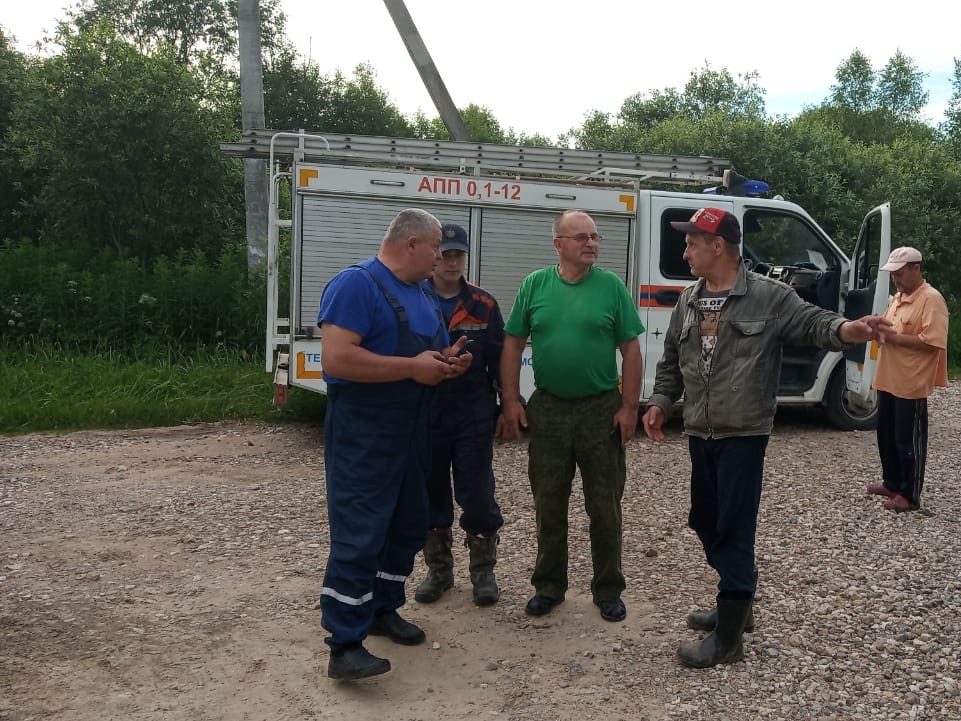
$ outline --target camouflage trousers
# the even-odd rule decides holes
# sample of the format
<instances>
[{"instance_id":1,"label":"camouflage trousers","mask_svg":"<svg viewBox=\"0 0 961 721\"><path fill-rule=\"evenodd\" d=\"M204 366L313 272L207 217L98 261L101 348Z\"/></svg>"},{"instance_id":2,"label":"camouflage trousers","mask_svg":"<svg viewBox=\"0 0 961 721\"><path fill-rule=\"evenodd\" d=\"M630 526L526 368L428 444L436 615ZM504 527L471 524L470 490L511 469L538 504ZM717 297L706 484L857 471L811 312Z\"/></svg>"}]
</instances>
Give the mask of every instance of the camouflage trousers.
<instances>
[{"instance_id":1,"label":"camouflage trousers","mask_svg":"<svg viewBox=\"0 0 961 721\"><path fill-rule=\"evenodd\" d=\"M535 566L531 581L537 593L555 599L562 599L568 587L568 510L575 468L580 468L586 510L589 522L593 575L591 590L595 602L617 599L626 587L621 567L622 545L622 516L621 503L626 477L625 453L618 433L611 434L613 417L621 404L621 397L617 389L583 399L562 399L537 389L533 394L526 408L529 431L529 476L535 507L538 548Z\"/></svg>"}]
</instances>

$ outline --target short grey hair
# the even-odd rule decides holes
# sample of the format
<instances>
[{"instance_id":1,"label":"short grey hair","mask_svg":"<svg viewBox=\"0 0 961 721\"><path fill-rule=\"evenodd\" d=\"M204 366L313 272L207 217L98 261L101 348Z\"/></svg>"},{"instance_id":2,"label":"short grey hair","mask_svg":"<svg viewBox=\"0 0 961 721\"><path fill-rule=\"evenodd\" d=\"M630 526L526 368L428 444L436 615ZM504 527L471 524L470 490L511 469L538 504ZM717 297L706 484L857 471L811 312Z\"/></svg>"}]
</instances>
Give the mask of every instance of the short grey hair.
<instances>
[{"instance_id":1,"label":"short grey hair","mask_svg":"<svg viewBox=\"0 0 961 721\"><path fill-rule=\"evenodd\" d=\"M412 236L416 237L420 240L426 240L435 229L439 230L442 224L435 216L428 212L417 208L408 208L397 214L391 222L383 241L389 243L401 242Z\"/></svg>"},{"instance_id":2,"label":"short grey hair","mask_svg":"<svg viewBox=\"0 0 961 721\"><path fill-rule=\"evenodd\" d=\"M552 226L552 236L557 237L560 231L560 227L568 216L578 214L582 214L593 220L589 214L585 211L580 209L569 209L561 212L553 219Z\"/></svg>"}]
</instances>

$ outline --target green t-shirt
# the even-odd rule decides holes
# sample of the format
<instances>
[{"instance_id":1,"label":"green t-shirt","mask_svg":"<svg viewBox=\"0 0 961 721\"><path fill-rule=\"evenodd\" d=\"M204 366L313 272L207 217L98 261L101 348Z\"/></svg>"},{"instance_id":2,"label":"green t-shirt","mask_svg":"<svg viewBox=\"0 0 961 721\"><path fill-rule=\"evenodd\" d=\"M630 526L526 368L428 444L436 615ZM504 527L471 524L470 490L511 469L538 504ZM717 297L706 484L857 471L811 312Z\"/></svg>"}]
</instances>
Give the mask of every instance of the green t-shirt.
<instances>
[{"instance_id":1,"label":"green t-shirt","mask_svg":"<svg viewBox=\"0 0 961 721\"><path fill-rule=\"evenodd\" d=\"M614 389L619 385L615 351L618 345L635 338L645 331L627 288L618 276L609 271L594 267L582 280L573 283L561 279L557 266L536 270L522 281L505 330L506 334L531 339L536 386L557 397L573 399L586 397Z\"/></svg>"}]
</instances>

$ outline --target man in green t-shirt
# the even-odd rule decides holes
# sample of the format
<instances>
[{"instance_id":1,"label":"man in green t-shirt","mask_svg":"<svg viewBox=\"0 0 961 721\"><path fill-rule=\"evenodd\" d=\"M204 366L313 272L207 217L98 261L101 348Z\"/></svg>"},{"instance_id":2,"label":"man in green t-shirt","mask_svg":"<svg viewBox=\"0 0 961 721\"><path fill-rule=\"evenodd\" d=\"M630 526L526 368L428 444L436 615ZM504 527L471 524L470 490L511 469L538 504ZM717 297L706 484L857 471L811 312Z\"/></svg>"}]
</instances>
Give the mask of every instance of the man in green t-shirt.
<instances>
[{"instance_id":1,"label":"man in green t-shirt","mask_svg":"<svg viewBox=\"0 0 961 721\"><path fill-rule=\"evenodd\" d=\"M563 600L568 586L568 504L576 467L581 471L585 504L590 521L590 536L594 575L591 584L592 597L605 621L622 621L627 613L620 597L626 586L621 568L622 526L621 502L626 476L624 445L635 435L643 364L638 338L644 329L630 294L618 275L595 267L601 242L594 220L584 211L567 210L556 217L551 230L559 264L533 272L522 281L505 332L501 366L505 439L520 438L522 428L529 429L529 477L535 504L538 548L532 580L536 592L525 607L527 615L542 616ZM519 380L522 355L527 339L531 337L536 390L525 407L521 403ZM622 356L622 393L619 389L616 355L618 348Z\"/></svg>"}]
</instances>

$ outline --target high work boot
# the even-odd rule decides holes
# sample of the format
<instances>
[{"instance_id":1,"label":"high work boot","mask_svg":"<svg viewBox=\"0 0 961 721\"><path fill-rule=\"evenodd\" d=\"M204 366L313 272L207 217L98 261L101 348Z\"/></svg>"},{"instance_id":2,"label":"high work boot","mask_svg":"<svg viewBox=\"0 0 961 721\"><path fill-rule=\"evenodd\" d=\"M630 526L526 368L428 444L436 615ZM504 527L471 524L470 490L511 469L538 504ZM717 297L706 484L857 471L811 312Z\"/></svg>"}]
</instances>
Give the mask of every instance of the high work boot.
<instances>
[{"instance_id":1,"label":"high work boot","mask_svg":"<svg viewBox=\"0 0 961 721\"><path fill-rule=\"evenodd\" d=\"M687 615L686 620L688 627L695 630L708 631L714 631L717 621L717 607L707 610L701 610L693 611ZM746 619L744 631L747 633L753 633L755 629L755 622L753 609L753 605Z\"/></svg>"},{"instance_id":2,"label":"high work boot","mask_svg":"<svg viewBox=\"0 0 961 721\"><path fill-rule=\"evenodd\" d=\"M691 612L687 615L686 620L688 627L695 630L708 631L713 631L716 625L717 619L717 607L706 610L699 610ZM752 607L746 621L744 631L747 633L753 633L755 629L755 620L752 604ZM755 588L756 588L759 576L759 571L755 568L754 572Z\"/></svg>"},{"instance_id":3,"label":"high work boot","mask_svg":"<svg viewBox=\"0 0 961 721\"><path fill-rule=\"evenodd\" d=\"M496 602L499 598L499 591L493 569L496 564L497 546L499 539L497 535L487 538L468 534L465 540L465 545L469 548L470 562L470 575L473 588L473 602L479 606L487 606Z\"/></svg>"},{"instance_id":4,"label":"high work boot","mask_svg":"<svg viewBox=\"0 0 961 721\"><path fill-rule=\"evenodd\" d=\"M454 563L452 553L452 532L450 527L441 529L432 529L427 535L423 552L424 558L429 570L427 575L415 590L415 600L421 603L431 603L437 601L445 591L453 587L454 583L453 572Z\"/></svg>"},{"instance_id":5,"label":"high work boot","mask_svg":"<svg viewBox=\"0 0 961 721\"><path fill-rule=\"evenodd\" d=\"M753 602L751 599L727 599L717 598L717 623L712 633L699 642L682 643L677 651L679 660L685 665L696 668L707 668L723 663L732 663L743 659L743 649L742 636L747 618Z\"/></svg>"}]
</instances>

